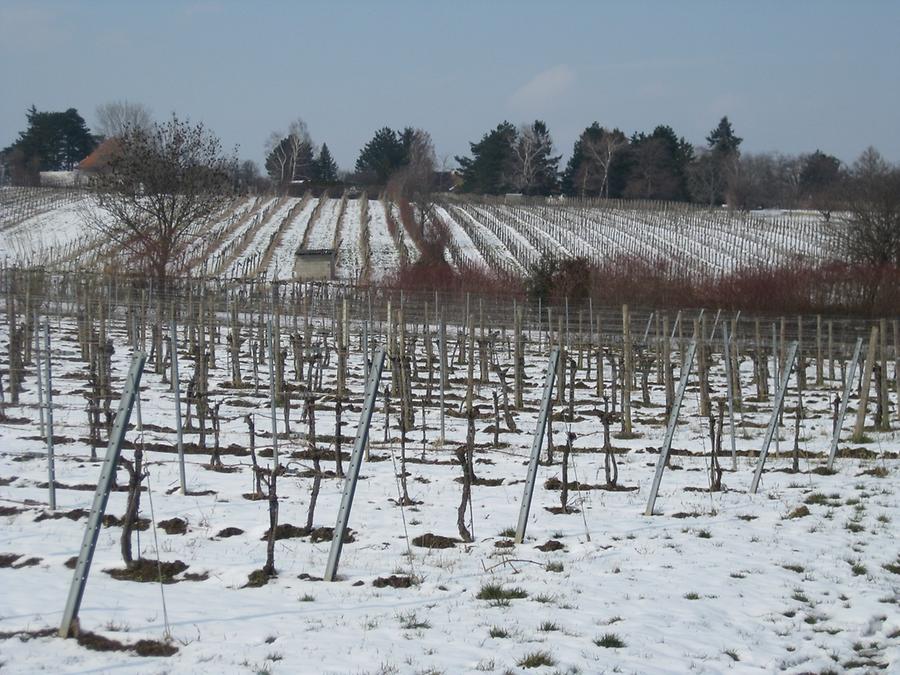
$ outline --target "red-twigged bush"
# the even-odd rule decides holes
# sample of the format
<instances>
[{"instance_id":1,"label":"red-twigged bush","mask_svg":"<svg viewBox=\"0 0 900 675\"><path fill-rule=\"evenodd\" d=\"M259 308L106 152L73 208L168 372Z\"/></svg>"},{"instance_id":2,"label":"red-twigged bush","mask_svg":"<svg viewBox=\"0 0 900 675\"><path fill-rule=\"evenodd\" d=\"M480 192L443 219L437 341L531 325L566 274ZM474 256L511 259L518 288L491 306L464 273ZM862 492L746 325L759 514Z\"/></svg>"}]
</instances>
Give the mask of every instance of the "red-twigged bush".
<instances>
[{"instance_id":1,"label":"red-twigged bush","mask_svg":"<svg viewBox=\"0 0 900 675\"><path fill-rule=\"evenodd\" d=\"M442 260L435 262L427 262L424 257L415 264L399 269L381 280L379 286L387 289L417 291L464 292L491 295L505 294L511 297L523 297L522 280L513 277L491 272L475 267L466 267L456 270Z\"/></svg>"},{"instance_id":2,"label":"red-twigged bush","mask_svg":"<svg viewBox=\"0 0 900 675\"><path fill-rule=\"evenodd\" d=\"M748 268L698 285L698 295L706 306L766 313L832 313L874 315L883 315L900 311L900 269L890 266L877 267L839 263L832 263L824 265L797 265L772 269Z\"/></svg>"},{"instance_id":3,"label":"red-twigged bush","mask_svg":"<svg viewBox=\"0 0 900 675\"><path fill-rule=\"evenodd\" d=\"M637 307L670 308L711 308L767 314L804 313L885 316L900 313L900 268L889 266L878 267L840 263L814 265L801 262L774 268L745 268L717 277L689 277L674 270L670 265L650 263L635 257L617 257L596 265L582 264L571 270L565 265L552 267L558 272L541 279L546 284L539 296L546 302L562 304L568 296L571 305L586 301L585 287L595 305L615 306L627 304ZM424 258L417 264L398 271L383 281L382 285L391 289L468 292L489 295L503 294L512 297L523 297L527 287L534 299L533 279L526 280L487 272L474 268L457 271L444 262L428 263Z\"/></svg>"}]
</instances>

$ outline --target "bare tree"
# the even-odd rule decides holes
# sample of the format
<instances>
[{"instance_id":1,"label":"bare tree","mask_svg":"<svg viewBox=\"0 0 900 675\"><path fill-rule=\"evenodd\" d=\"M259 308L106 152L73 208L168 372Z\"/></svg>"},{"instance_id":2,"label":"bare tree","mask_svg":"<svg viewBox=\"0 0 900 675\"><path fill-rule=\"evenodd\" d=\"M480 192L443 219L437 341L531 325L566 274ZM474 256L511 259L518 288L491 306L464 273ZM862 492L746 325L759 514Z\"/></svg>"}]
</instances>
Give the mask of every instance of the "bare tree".
<instances>
[{"instance_id":1,"label":"bare tree","mask_svg":"<svg viewBox=\"0 0 900 675\"><path fill-rule=\"evenodd\" d=\"M420 129L415 129L410 136L407 158L407 163L395 172L390 179L388 185L388 192L397 197L405 198L415 205L419 212L419 222L424 225L426 217L430 217L433 209L433 196L437 161L432 138L427 131Z\"/></svg>"},{"instance_id":2,"label":"bare tree","mask_svg":"<svg viewBox=\"0 0 900 675\"><path fill-rule=\"evenodd\" d=\"M129 129L137 129L150 130L153 122L150 110L143 104L120 100L103 104L97 107L96 112L98 133L108 139L121 136Z\"/></svg>"},{"instance_id":3,"label":"bare tree","mask_svg":"<svg viewBox=\"0 0 900 675\"><path fill-rule=\"evenodd\" d=\"M237 160L223 155L219 139L201 124L193 126L173 116L168 122L155 124L148 130L137 127L127 129L119 139L119 146L104 170L92 176L90 187L97 209L85 211L88 224L121 248L137 268L163 284L183 261L187 246L203 232L210 217L222 209L230 198L233 187L231 170Z\"/></svg>"},{"instance_id":4,"label":"bare tree","mask_svg":"<svg viewBox=\"0 0 900 675\"><path fill-rule=\"evenodd\" d=\"M710 207L714 206L721 197L726 185L726 177L721 168L721 162L714 152L705 148L698 147L694 149L698 158L690 165L688 180L692 195L697 201L707 202Z\"/></svg>"},{"instance_id":5,"label":"bare tree","mask_svg":"<svg viewBox=\"0 0 900 675\"><path fill-rule=\"evenodd\" d=\"M538 120L531 124L520 126L515 141L512 146L513 164L513 182L516 188L527 194L548 194L555 185L556 177L556 166L560 158L551 156L553 151L553 141L545 122Z\"/></svg>"},{"instance_id":6,"label":"bare tree","mask_svg":"<svg viewBox=\"0 0 900 675\"><path fill-rule=\"evenodd\" d=\"M609 197L609 179L610 169L614 160L622 149L628 146L628 140L622 132L617 129L612 131L601 128L601 134L597 135L586 136L582 144L585 160L580 168L581 195L584 196L587 184L592 176L596 174L600 179L600 196L605 198Z\"/></svg>"},{"instance_id":7,"label":"bare tree","mask_svg":"<svg viewBox=\"0 0 900 675\"><path fill-rule=\"evenodd\" d=\"M900 265L900 168L890 165L874 148L868 147L854 164L850 172L845 215L834 220L832 229L843 253L853 261L876 266L889 265Z\"/></svg>"},{"instance_id":8,"label":"bare tree","mask_svg":"<svg viewBox=\"0 0 900 675\"><path fill-rule=\"evenodd\" d=\"M300 117L290 123L286 135L278 131L274 131L270 134L265 147L267 155L265 165L267 171L272 180L281 186L310 175L315 151L306 123Z\"/></svg>"}]
</instances>

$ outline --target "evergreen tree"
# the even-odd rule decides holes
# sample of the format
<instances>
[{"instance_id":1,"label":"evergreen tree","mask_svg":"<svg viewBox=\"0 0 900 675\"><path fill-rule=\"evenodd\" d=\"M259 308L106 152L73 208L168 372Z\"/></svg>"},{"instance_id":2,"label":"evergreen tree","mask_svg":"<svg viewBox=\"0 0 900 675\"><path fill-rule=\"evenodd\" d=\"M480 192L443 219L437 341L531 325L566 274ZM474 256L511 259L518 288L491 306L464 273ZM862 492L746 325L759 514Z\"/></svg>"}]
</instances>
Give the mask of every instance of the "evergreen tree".
<instances>
[{"instance_id":1,"label":"evergreen tree","mask_svg":"<svg viewBox=\"0 0 900 675\"><path fill-rule=\"evenodd\" d=\"M824 153L817 149L814 153L802 158L802 166L800 174L800 185L801 193L806 196L831 188L838 183L841 177L841 163L838 158Z\"/></svg>"},{"instance_id":2,"label":"evergreen tree","mask_svg":"<svg viewBox=\"0 0 900 675\"><path fill-rule=\"evenodd\" d=\"M735 135L730 121L725 115L707 137L708 151L701 154L689 168L689 180L690 190L694 198L707 203L711 206L717 203L722 203L729 186L737 174L737 165L740 154L739 147L743 139Z\"/></svg>"},{"instance_id":3,"label":"evergreen tree","mask_svg":"<svg viewBox=\"0 0 900 675\"><path fill-rule=\"evenodd\" d=\"M374 136L362 149L356 163L356 172L374 174L374 179L380 184L385 184L392 174L399 168L405 165L408 160L408 153L414 131L408 128L399 133L387 127L383 127L375 132Z\"/></svg>"},{"instance_id":4,"label":"evergreen tree","mask_svg":"<svg viewBox=\"0 0 900 675\"><path fill-rule=\"evenodd\" d=\"M727 156L735 155L739 153L739 147L743 139L735 135L731 124L727 116L723 116L718 125L706 138L709 149Z\"/></svg>"},{"instance_id":5,"label":"evergreen tree","mask_svg":"<svg viewBox=\"0 0 900 675\"><path fill-rule=\"evenodd\" d=\"M337 182L338 178L338 168L327 146L324 142L318 156L314 161L313 180L320 183L330 183Z\"/></svg>"},{"instance_id":6,"label":"evergreen tree","mask_svg":"<svg viewBox=\"0 0 900 675\"><path fill-rule=\"evenodd\" d=\"M463 181L462 190L466 192L475 192L485 194L499 194L507 192L512 188L515 167L514 156L514 145L517 139L517 133L515 127L505 120L493 130L485 134L479 142L470 144L472 157L456 157Z\"/></svg>"},{"instance_id":7,"label":"evergreen tree","mask_svg":"<svg viewBox=\"0 0 900 675\"><path fill-rule=\"evenodd\" d=\"M688 168L693 158L693 148L683 137L679 138L669 125L658 125L650 135L642 133L634 135L631 140L632 159L626 192L628 196L646 199L682 201L689 199L688 180Z\"/></svg>"},{"instance_id":8,"label":"evergreen tree","mask_svg":"<svg viewBox=\"0 0 900 675\"><path fill-rule=\"evenodd\" d=\"M12 168L14 174L20 169L30 172L62 170L70 170L93 151L97 144L97 140L89 131L84 120L73 107L63 112L40 112L33 105L26 113L28 128L19 134L18 139L1 153L20 166Z\"/></svg>"}]
</instances>

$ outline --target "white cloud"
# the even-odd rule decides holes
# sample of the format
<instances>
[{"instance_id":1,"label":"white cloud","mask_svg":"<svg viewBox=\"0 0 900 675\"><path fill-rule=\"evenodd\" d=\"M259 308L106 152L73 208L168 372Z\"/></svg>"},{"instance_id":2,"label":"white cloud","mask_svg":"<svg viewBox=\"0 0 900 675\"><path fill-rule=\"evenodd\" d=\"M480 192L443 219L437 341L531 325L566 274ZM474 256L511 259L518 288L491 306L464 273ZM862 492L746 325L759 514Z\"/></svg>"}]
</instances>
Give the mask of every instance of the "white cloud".
<instances>
[{"instance_id":1,"label":"white cloud","mask_svg":"<svg viewBox=\"0 0 900 675\"><path fill-rule=\"evenodd\" d=\"M509 100L510 105L521 112L528 112L545 108L570 90L576 79L574 71L567 65L561 64L540 72L513 93Z\"/></svg>"}]
</instances>

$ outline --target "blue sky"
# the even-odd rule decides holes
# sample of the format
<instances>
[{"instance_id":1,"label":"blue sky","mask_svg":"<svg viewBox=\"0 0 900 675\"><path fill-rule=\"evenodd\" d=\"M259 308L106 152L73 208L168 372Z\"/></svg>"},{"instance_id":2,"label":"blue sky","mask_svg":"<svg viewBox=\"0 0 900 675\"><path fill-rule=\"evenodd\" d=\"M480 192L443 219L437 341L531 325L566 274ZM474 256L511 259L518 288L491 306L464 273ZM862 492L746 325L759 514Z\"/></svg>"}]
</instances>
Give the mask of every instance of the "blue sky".
<instances>
[{"instance_id":1,"label":"blue sky","mask_svg":"<svg viewBox=\"0 0 900 675\"><path fill-rule=\"evenodd\" d=\"M667 123L692 142L700 143L722 115L729 115L746 151L809 152L818 148L851 162L867 145L875 145L890 161L900 161L900 136L896 122L900 108L900 2L861 1L727 2L723 1L543 2L492 0L290 2L286 1L230 2L0 0L0 148L12 141L25 124L24 111L32 104L45 111L76 107L91 125L97 104L120 99L142 102L160 119L173 111L208 125L242 157L262 161L265 138L295 118L304 118L316 143L327 142L341 167L351 169L359 150L377 127L413 125L431 132L440 159L467 152L469 144L505 118L516 124L539 118L548 122L559 152L567 156L578 133L593 120L631 133Z\"/></svg>"}]
</instances>

